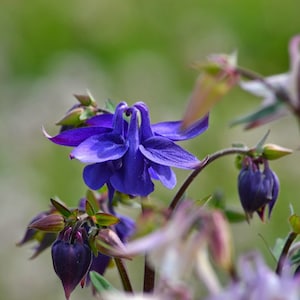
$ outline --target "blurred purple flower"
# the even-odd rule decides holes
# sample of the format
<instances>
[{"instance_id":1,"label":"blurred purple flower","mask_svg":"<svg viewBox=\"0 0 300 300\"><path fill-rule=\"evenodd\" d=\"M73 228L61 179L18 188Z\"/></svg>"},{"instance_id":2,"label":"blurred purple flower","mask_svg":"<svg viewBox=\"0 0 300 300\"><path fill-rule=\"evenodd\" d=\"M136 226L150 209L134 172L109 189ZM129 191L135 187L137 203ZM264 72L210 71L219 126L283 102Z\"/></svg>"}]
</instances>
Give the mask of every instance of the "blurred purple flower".
<instances>
[{"instance_id":1,"label":"blurred purple flower","mask_svg":"<svg viewBox=\"0 0 300 300\"><path fill-rule=\"evenodd\" d=\"M273 300L277 299L284 300L295 300L300 298L300 277L293 277L287 268L281 276L278 275L267 266L259 254L255 253L251 253L242 257L239 262L239 280L231 284L225 289L219 293L210 296L205 300L243 300L245 299L258 300L262 299L267 300Z\"/></svg>"},{"instance_id":2,"label":"blurred purple flower","mask_svg":"<svg viewBox=\"0 0 300 300\"><path fill-rule=\"evenodd\" d=\"M60 145L75 147L69 156L91 165L86 166L83 173L84 180L88 187L95 190L99 189L105 184L109 184L113 189L123 193L135 196L146 196L154 190L152 179L158 180L168 188L173 188L176 184L176 177L171 167L187 169L193 169L199 164L199 160L193 155L174 143L176 141L190 139L204 132L208 127L208 115L187 129L181 132L181 122L164 122L151 125L148 107L142 102L138 102L129 108L124 101L117 106L114 114L104 114L93 117L87 121L88 126L64 131L55 137L46 136L53 142Z\"/></svg>"}]
</instances>

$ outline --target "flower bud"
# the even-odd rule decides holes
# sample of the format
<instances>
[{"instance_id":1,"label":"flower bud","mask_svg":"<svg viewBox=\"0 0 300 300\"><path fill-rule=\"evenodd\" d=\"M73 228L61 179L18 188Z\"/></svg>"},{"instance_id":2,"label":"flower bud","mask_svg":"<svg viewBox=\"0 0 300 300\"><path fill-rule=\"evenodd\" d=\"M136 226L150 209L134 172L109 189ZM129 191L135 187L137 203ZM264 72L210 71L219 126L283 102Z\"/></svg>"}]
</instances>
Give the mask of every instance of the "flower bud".
<instances>
[{"instance_id":1,"label":"flower bud","mask_svg":"<svg viewBox=\"0 0 300 300\"><path fill-rule=\"evenodd\" d=\"M95 101L90 93L86 94L88 95L84 95L74 94L74 97L79 101L81 105L86 106L96 106L96 102Z\"/></svg>"},{"instance_id":2,"label":"flower bud","mask_svg":"<svg viewBox=\"0 0 300 300\"><path fill-rule=\"evenodd\" d=\"M211 223L210 226L209 245L211 254L216 263L229 272L232 268L232 244L230 231L229 226L223 214L219 211L216 210L212 212L210 220Z\"/></svg>"},{"instance_id":3,"label":"flower bud","mask_svg":"<svg viewBox=\"0 0 300 300\"><path fill-rule=\"evenodd\" d=\"M106 255L111 256L115 256L115 252L119 250L125 250L125 247L123 243L117 234L113 230L106 228L108 229L101 229L98 234L96 238L96 246L99 252ZM122 256L122 258L131 258L126 256Z\"/></svg>"},{"instance_id":4,"label":"flower bud","mask_svg":"<svg viewBox=\"0 0 300 300\"><path fill-rule=\"evenodd\" d=\"M265 144L263 147L263 151L262 153L263 157L269 160L274 160L282 157L292 153L293 151L290 149L279 146L275 144Z\"/></svg>"},{"instance_id":5,"label":"flower bud","mask_svg":"<svg viewBox=\"0 0 300 300\"><path fill-rule=\"evenodd\" d=\"M27 227L30 229L35 229L44 231L49 232L59 232L63 229L65 225L64 218L59 214L51 214L39 219L32 223Z\"/></svg>"},{"instance_id":6,"label":"flower bud","mask_svg":"<svg viewBox=\"0 0 300 300\"><path fill-rule=\"evenodd\" d=\"M81 123L80 117L83 113L84 112L84 108L82 107L76 107L67 112L67 113L63 118L56 122L56 125L71 126L75 126Z\"/></svg>"},{"instance_id":7,"label":"flower bud","mask_svg":"<svg viewBox=\"0 0 300 300\"><path fill-rule=\"evenodd\" d=\"M76 232L75 237L73 242L62 240L56 240L52 247L52 257L54 270L61 281L65 292L66 299L69 299L71 293L80 282L82 281L89 270L92 260L92 253L90 249L82 240L80 232Z\"/></svg>"},{"instance_id":8,"label":"flower bud","mask_svg":"<svg viewBox=\"0 0 300 300\"><path fill-rule=\"evenodd\" d=\"M57 234L58 233L50 232L45 232L39 231L39 230L32 227L32 223L33 224L44 218L48 216L51 212L47 211L46 212L42 212L37 215L33 218L29 224L25 233L21 241L17 243L17 246L22 246L27 243L32 242L37 242L37 245L34 246L34 252L30 258L30 259L34 259L36 257L44 250L51 246L52 243L56 240Z\"/></svg>"}]
</instances>

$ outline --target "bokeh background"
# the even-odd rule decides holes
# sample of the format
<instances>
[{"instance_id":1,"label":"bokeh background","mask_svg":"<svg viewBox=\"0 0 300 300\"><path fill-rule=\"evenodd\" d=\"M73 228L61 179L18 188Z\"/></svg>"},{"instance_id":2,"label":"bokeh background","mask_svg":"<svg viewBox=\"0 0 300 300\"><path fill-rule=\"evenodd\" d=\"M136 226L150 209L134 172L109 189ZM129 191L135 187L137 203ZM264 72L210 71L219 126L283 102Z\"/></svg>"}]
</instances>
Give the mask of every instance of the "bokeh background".
<instances>
[{"instance_id":1,"label":"bokeh background","mask_svg":"<svg viewBox=\"0 0 300 300\"><path fill-rule=\"evenodd\" d=\"M57 196L70 205L75 205L86 189L81 179L82 164L68 159L69 150L52 144L42 135L41 127L45 126L51 134L57 132L54 124L75 101L72 95L90 90L100 104L109 98L116 102L122 100L132 103L138 100L146 101L151 109L153 121L180 119L198 74L190 66L195 61L203 60L211 53L229 53L238 50L240 64L266 75L286 72L290 66L287 48L289 38L300 32L299 15L300 3L296 0L247 0L243 1L227 0L167 0L163 1L123 0L71 0L59 1L27 0L0 0L0 170L1 209L0 214L1 237L0 256L1 261L0 282L1 299L17 300L22 299L64 299L62 287L53 270L49 250L33 261L28 260L31 254L31 246L16 248L15 243L20 240L28 222L38 212L47 208L50 197ZM197 139L183 144L201 158L210 153L240 141L252 146L268 129L272 129L268 140L295 149L299 148L299 133L296 121L290 117L253 131L244 131L242 127L230 128L228 124L234 118L248 112L259 104L259 100L237 89L223 99L211 112L210 129ZM251 224L237 224L232 227L235 240L236 256L245 251L258 249L264 252L270 265L274 265L267 248L273 246L277 237L284 237L289 229L287 218L292 204L296 212L300 213L299 194L299 155L297 151L293 155L271 164L281 180L281 192L271 220L263 224L255 216ZM228 204L241 210L236 189L236 180L238 173L233 164L233 157L226 157L210 166L193 184L189 191L189 196L200 199L216 191L222 193ZM153 198L167 203L174 193L158 186ZM137 264L129 265L132 278L136 279L135 287L140 289L140 273L143 269ZM77 288L71 299L91 299L91 291ZM188 175L187 171L178 171L178 183ZM112 270L108 277L119 284L117 277Z\"/></svg>"}]
</instances>

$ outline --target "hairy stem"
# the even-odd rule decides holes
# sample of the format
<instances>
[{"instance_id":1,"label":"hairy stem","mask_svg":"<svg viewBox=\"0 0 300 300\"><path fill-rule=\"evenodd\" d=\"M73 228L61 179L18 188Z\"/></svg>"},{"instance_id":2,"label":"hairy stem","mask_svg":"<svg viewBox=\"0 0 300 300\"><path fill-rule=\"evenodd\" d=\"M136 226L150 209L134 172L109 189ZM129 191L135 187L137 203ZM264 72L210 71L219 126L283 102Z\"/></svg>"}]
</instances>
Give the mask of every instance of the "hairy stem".
<instances>
[{"instance_id":1,"label":"hairy stem","mask_svg":"<svg viewBox=\"0 0 300 300\"><path fill-rule=\"evenodd\" d=\"M227 148L229 149L224 149L207 156L202 160L198 166L187 178L183 184L175 195L172 201L169 206L169 208L172 212L175 209L187 189L193 181L199 174L202 170L206 168L210 163L221 157L232 154L242 154L246 155L251 153L252 150L247 148Z\"/></svg>"}]
</instances>

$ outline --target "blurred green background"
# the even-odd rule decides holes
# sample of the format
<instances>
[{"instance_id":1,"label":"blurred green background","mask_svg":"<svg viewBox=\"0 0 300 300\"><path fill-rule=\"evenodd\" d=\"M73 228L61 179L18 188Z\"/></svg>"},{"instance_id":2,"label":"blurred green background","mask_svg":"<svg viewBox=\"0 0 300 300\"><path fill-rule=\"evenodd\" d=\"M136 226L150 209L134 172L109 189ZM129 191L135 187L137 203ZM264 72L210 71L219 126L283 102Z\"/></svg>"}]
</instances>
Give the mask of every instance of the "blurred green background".
<instances>
[{"instance_id":1,"label":"blurred green background","mask_svg":"<svg viewBox=\"0 0 300 300\"><path fill-rule=\"evenodd\" d=\"M146 101L151 109L153 122L176 119L181 117L198 74L189 67L196 60L203 60L211 53L228 53L238 50L240 64L266 75L285 72L290 68L287 47L289 39L300 31L299 17L300 3L296 0L279 1L257 0L234 1L226 0L144 1L140 0L36 1L0 0L0 126L1 146L0 166L1 210L0 214L1 234L1 261L0 290L1 298L13 300L26 299L64 299L62 287L53 270L49 250L33 261L28 260L31 254L30 245L21 249L14 246L21 237L29 220L40 211L48 208L49 197L58 196L69 205L75 205L86 189L81 179L82 164L68 159L69 150L49 143L42 134L41 127L45 126L53 135L57 129L53 125L74 102L73 94L90 90L100 104L109 98L116 102L122 100L132 103L138 100ZM245 132L241 127L229 128L230 120L255 108L260 101L237 89L223 99L212 111L209 130L197 139L183 144L201 158L207 154L229 146L234 142L242 141L251 146L270 128L271 133L268 141L278 143L294 149L299 148L299 132L295 120L291 117L253 131ZM288 231L289 204L293 205L296 212L300 213L299 194L299 155L297 151L291 156L271 164L281 180L281 192L271 220L263 225L256 216L250 224L238 224L233 227L237 255L243 251L257 249L263 250L270 265L274 265L260 234L271 247L278 236L283 237ZM222 192L228 204L240 208L236 187L236 178L238 173L233 164L233 157L227 157L212 165L196 179L189 191L189 197L200 199L217 190ZM159 186L153 197L167 203L174 193ZM77 288L71 299L91 299L91 291ZM143 268L130 268L132 278L139 278ZM187 171L178 171L178 183L188 175ZM109 272L109 277L114 278L115 272ZM138 281L134 286L141 288Z\"/></svg>"}]
</instances>

